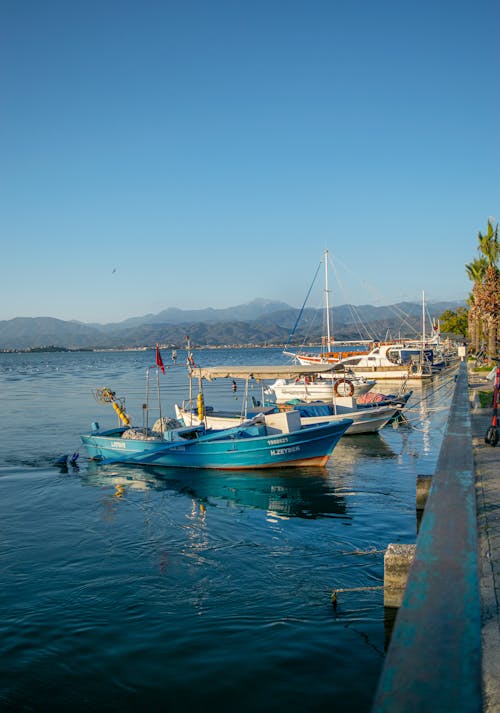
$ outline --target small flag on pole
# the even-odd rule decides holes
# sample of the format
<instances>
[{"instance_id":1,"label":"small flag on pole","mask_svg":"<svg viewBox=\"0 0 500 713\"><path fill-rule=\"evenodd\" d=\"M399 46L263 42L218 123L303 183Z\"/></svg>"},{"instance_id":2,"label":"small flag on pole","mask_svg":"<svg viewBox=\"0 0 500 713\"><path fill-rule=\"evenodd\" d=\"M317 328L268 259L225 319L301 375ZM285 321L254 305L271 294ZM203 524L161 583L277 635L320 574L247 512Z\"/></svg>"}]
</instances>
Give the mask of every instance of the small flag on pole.
<instances>
[{"instance_id":1,"label":"small flag on pole","mask_svg":"<svg viewBox=\"0 0 500 713\"><path fill-rule=\"evenodd\" d=\"M158 345L156 345L156 364L161 370L164 375L165 371L165 370L161 355L159 349Z\"/></svg>"},{"instance_id":2,"label":"small flag on pole","mask_svg":"<svg viewBox=\"0 0 500 713\"><path fill-rule=\"evenodd\" d=\"M187 346L186 344L187 352L187 360L186 362L188 367L193 368L195 367L195 363L190 348L190 341L189 336L186 336L186 340Z\"/></svg>"}]
</instances>

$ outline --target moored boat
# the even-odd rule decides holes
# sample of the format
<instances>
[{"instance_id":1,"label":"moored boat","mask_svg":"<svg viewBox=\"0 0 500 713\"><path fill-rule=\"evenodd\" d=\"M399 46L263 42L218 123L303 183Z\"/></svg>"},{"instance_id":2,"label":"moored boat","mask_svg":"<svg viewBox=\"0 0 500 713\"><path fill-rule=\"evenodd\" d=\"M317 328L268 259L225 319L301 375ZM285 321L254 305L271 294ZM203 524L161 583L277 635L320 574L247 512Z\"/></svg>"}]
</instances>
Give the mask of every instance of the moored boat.
<instances>
[{"instance_id":1,"label":"moored boat","mask_svg":"<svg viewBox=\"0 0 500 713\"><path fill-rule=\"evenodd\" d=\"M293 412L266 415L228 429L206 429L204 425L185 427L178 423L148 432L128 426L102 431L95 429L90 433L82 436L82 442L90 459L108 462L180 468L202 468L222 470L242 470L296 466L324 466L339 440L352 423L350 419L310 426L301 425L299 413Z\"/></svg>"},{"instance_id":2,"label":"moored boat","mask_svg":"<svg viewBox=\"0 0 500 713\"><path fill-rule=\"evenodd\" d=\"M145 420L141 428L132 426L130 415L125 412L123 399L119 399L110 388L99 389L96 393L96 398L100 403L110 404L117 414L122 425L118 427L101 431L97 422L93 424L91 432L81 436L83 445L90 459L107 462L182 468L203 468L223 470L240 470L294 466L324 466L336 445L352 421L346 418L337 422L306 426L301 423L299 412L261 414L232 428L216 429L207 429L205 424L186 426L175 419L162 417L159 381L159 369L165 370L157 347L156 366L148 368L146 374L146 402L143 408ZM148 427L149 397L149 371L156 367L160 416L151 428ZM202 407L203 399L201 391L196 401ZM192 384L193 367L190 371L190 388Z\"/></svg>"},{"instance_id":3,"label":"moored boat","mask_svg":"<svg viewBox=\"0 0 500 713\"><path fill-rule=\"evenodd\" d=\"M315 401L311 404L292 397L293 401L287 404L285 399L281 402L269 387L263 389L262 401L258 402L253 398L253 408L248 408L248 383L250 379L261 381L280 373L288 377L293 375L300 368L289 365L280 367L276 366L235 366L210 367L204 368L198 367L190 370L190 378L198 378L200 390L195 400L192 396L181 404L175 404L176 417L186 426L196 426L204 424L208 428L227 428L234 427L250 416L260 415L268 419L273 413L293 410L299 413L302 425L309 426L326 422L339 422L347 417L353 421L346 431L346 435L358 433L371 433L380 429L401 412L407 400L401 394L358 406L357 399L352 396L336 395L332 390L333 380L329 384L329 403ZM243 401L244 407L239 413L230 410L222 411L205 405L202 386L204 380L212 381L218 378L239 378L245 379L246 385ZM326 374L331 373L327 366L322 366Z\"/></svg>"},{"instance_id":4,"label":"moored boat","mask_svg":"<svg viewBox=\"0 0 500 713\"><path fill-rule=\"evenodd\" d=\"M302 375L292 380L278 379L267 387L266 393L273 396L278 403L293 399L309 402L318 400L331 402L337 397L350 396L358 396L368 393L377 382L373 379L368 379L352 372L338 371L336 372Z\"/></svg>"},{"instance_id":5,"label":"moored boat","mask_svg":"<svg viewBox=\"0 0 500 713\"><path fill-rule=\"evenodd\" d=\"M369 353L373 345L372 341L363 343L359 341L349 343L348 341L336 342L330 342L330 350L334 345L336 350L326 351L322 350L317 353L299 351L293 352L284 350L283 354L291 357L298 363L302 365L322 365L327 364L334 366L340 363L342 359L352 356ZM350 348L350 344L358 347L355 349Z\"/></svg>"},{"instance_id":6,"label":"moored boat","mask_svg":"<svg viewBox=\"0 0 500 713\"><path fill-rule=\"evenodd\" d=\"M367 354L352 356L341 360L340 365L354 372L357 376L369 379L400 380L404 379L413 380L424 380L433 377L432 364L422 349L408 349L402 344L394 343L390 344L378 344Z\"/></svg>"},{"instance_id":7,"label":"moored boat","mask_svg":"<svg viewBox=\"0 0 500 713\"><path fill-rule=\"evenodd\" d=\"M401 412L403 406L391 404L367 408L357 407L354 399L345 397L345 401L350 402L344 405L334 405L322 402L312 403L295 403L289 407L298 412L300 416L301 424L307 426L323 423L341 422L345 418L351 419L352 423L345 431L345 436L360 434L374 433L382 428ZM204 423L207 428L228 428L235 427L241 420L240 415L234 412L220 411L206 407L201 420L196 409L190 409L184 405L175 404L176 417L186 425L199 425ZM276 407L277 411L285 411L286 407ZM267 412L264 407L263 412Z\"/></svg>"},{"instance_id":8,"label":"moored boat","mask_svg":"<svg viewBox=\"0 0 500 713\"><path fill-rule=\"evenodd\" d=\"M295 362L305 366L326 365L335 366L343 358L359 353L367 353L371 348L372 344L372 340L361 340L337 342L333 340L329 299L330 294L328 273L329 251L325 250L323 255L324 259L324 274L325 278L324 299L324 325L327 333L322 337L322 350L318 353L307 353L302 350L298 351L291 351L287 350L288 345L294 333L305 305L305 301L297 320L289 336L287 344L283 353L287 356L292 357ZM315 279L319 269L319 265L316 272ZM356 349L351 348L356 344Z\"/></svg>"}]
</instances>

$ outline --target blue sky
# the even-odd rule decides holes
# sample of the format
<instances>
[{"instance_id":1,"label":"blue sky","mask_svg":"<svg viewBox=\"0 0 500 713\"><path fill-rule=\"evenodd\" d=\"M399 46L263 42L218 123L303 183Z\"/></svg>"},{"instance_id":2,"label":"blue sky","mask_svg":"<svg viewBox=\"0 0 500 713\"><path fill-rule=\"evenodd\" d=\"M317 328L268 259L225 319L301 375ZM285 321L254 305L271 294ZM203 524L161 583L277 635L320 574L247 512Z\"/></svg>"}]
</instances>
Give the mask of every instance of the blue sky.
<instances>
[{"instance_id":1,"label":"blue sky","mask_svg":"<svg viewBox=\"0 0 500 713\"><path fill-rule=\"evenodd\" d=\"M465 299L471 287L463 266L476 257L477 232L500 218L498 29L500 25L500 4L495 0L360 0L356 3L333 0L144 0L140 2L104 0L5 0L0 5L0 319L33 315L105 323L168 308L229 307L261 297L301 306L325 247L333 262L331 303L384 304L407 300Z\"/></svg>"}]
</instances>

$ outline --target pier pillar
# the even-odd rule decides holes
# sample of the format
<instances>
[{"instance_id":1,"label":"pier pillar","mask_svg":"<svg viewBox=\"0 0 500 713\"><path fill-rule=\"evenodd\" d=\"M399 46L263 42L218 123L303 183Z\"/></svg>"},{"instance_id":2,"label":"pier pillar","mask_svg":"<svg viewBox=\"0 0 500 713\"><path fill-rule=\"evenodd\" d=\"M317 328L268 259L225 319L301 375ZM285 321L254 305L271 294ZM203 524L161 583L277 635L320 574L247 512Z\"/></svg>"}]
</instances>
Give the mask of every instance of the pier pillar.
<instances>
[{"instance_id":1,"label":"pier pillar","mask_svg":"<svg viewBox=\"0 0 500 713\"><path fill-rule=\"evenodd\" d=\"M410 568L415 556L416 545L408 544L389 544L384 556L384 606L389 607L396 608L400 607L403 597Z\"/></svg>"},{"instance_id":2,"label":"pier pillar","mask_svg":"<svg viewBox=\"0 0 500 713\"><path fill-rule=\"evenodd\" d=\"M428 498L432 483L432 476L422 475L418 474L416 482L416 504L417 526L417 532L419 531L422 518L426 503Z\"/></svg>"},{"instance_id":3,"label":"pier pillar","mask_svg":"<svg viewBox=\"0 0 500 713\"><path fill-rule=\"evenodd\" d=\"M424 475L417 475L416 486L416 510L424 510L430 490L432 482L432 476Z\"/></svg>"}]
</instances>

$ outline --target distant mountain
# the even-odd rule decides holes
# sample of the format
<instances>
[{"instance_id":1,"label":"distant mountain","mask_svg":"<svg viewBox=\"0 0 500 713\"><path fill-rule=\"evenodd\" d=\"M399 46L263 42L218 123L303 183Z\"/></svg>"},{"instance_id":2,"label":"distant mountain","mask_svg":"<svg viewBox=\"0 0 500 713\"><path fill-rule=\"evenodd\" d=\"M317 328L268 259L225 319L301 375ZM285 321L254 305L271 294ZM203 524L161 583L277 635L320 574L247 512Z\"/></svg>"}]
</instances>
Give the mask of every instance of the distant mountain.
<instances>
[{"instance_id":1,"label":"distant mountain","mask_svg":"<svg viewBox=\"0 0 500 713\"><path fill-rule=\"evenodd\" d=\"M26 318L19 317L6 321L0 321L0 349L24 349L32 347L53 345L74 348L78 348L98 345L102 339L102 333L97 329L83 323L72 321L66 321L48 317Z\"/></svg>"},{"instance_id":2,"label":"distant mountain","mask_svg":"<svg viewBox=\"0 0 500 713\"><path fill-rule=\"evenodd\" d=\"M232 321L253 321L274 312L294 309L285 303L261 299L256 299L249 303L222 309L207 308L196 310L184 310L173 307L168 308L157 314L150 314L138 317L129 318L119 323L100 325L101 328L120 330L143 325L164 324L177 325L189 323L210 323ZM98 327L99 325L92 325Z\"/></svg>"},{"instance_id":3,"label":"distant mountain","mask_svg":"<svg viewBox=\"0 0 500 713\"><path fill-rule=\"evenodd\" d=\"M259 299L247 304L221 310L210 308L199 310L166 309L158 314L131 318L115 324L87 324L75 321L66 321L48 317L18 318L0 322L0 350L10 350L49 346L58 346L72 349L87 348L119 348L149 346L158 343L180 347L184 346L187 334L195 346L203 346L285 344L299 316L299 310L280 302ZM414 303L401 303L385 307L344 305L332 308L334 339L344 339L414 337L421 333L422 305ZM310 308L303 311L290 343L296 345L320 341L323 333L324 311ZM437 318L446 310L463 306L464 302L440 302L427 304L427 312L431 318Z\"/></svg>"}]
</instances>

